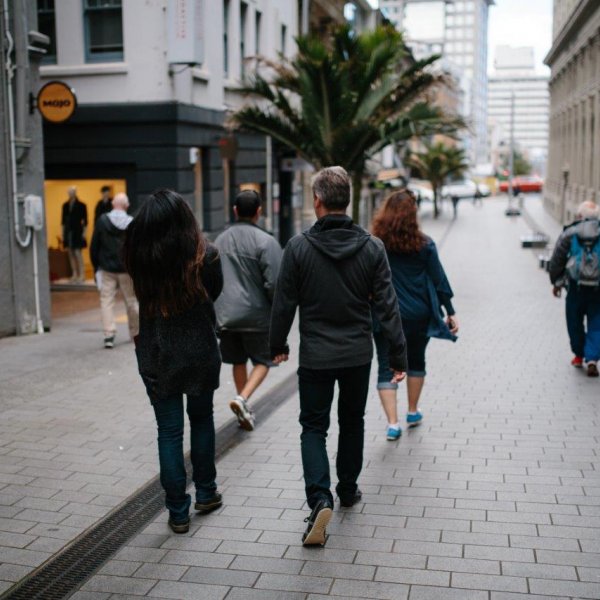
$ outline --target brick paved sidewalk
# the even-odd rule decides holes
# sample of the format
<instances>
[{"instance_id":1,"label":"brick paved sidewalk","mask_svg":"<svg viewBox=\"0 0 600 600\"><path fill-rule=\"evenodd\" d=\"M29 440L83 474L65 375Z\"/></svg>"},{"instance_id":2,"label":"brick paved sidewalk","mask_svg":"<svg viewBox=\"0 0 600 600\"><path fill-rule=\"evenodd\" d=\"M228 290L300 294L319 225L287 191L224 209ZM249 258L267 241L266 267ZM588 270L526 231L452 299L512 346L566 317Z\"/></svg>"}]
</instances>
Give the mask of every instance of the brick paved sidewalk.
<instances>
[{"instance_id":1,"label":"brick paved sidewalk","mask_svg":"<svg viewBox=\"0 0 600 600\"><path fill-rule=\"evenodd\" d=\"M164 513L127 545L72 597L76 600L134 599L143 596L166 599L318 600L327 597L409 600L540 600L544 598L600 598L600 568L599 383L570 367L562 301L552 298L546 274L538 269L534 255L519 248L519 236L528 230L523 221L504 218L502 201L489 200L481 210L464 203L441 253L455 291L462 336L457 344L433 340L428 353L429 374L422 402L426 422L418 429L405 433L399 442L386 442L384 422L374 388L368 404L365 467L360 480L364 501L351 509L335 510L326 549L304 549L300 541L306 514L300 461L297 399L291 399L218 464L219 481L226 503L219 512L193 519L190 535L170 535ZM442 223L425 225L441 235ZM336 448L334 426L328 447Z\"/></svg>"},{"instance_id":2,"label":"brick paved sidewalk","mask_svg":"<svg viewBox=\"0 0 600 600\"><path fill-rule=\"evenodd\" d=\"M0 340L0 570L0 593L10 587L95 523L158 473L155 419L137 371L133 347L128 341L124 309L118 324L117 346L112 350L103 349L99 310L93 310L55 320L52 333L40 337L32 336ZM215 395L215 423L217 428L234 417L227 404L235 392L229 366L221 373L221 387ZM255 400L293 372L295 365L289 364L272 370Z\"/></svg>"}]
</instances>

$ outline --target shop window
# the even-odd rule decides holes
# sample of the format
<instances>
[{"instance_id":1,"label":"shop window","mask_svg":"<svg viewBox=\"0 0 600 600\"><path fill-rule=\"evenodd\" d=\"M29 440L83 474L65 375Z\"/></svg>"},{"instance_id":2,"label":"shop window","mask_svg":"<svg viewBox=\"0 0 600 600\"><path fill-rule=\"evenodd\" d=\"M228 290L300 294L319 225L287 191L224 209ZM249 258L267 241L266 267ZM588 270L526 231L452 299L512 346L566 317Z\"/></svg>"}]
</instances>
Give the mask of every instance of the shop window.
<instances>
[{"instance_id":1,"label":"shop window","mask_svg":"<svg viewBox=\"0 0 600 600\"><path fill-rule=\"evenodd\" d=\"M56 39L56 27L55 4L55 0L37 0L38 29L40 33L44 34L50 38L50 44L45 55L42 60L42 64L54 64L57 62Z\"/></svg>"},{"instance_id":2,"label":"shop window","mask_svg":"<svg viewBox=\"0 0 600 600\"><path fill-rule=\"evenodd\" d=\"M122 4L121 0L84 0L85 48L87 62L122 61L124 56L123 47Z\"/></svg>"}]
</instances>

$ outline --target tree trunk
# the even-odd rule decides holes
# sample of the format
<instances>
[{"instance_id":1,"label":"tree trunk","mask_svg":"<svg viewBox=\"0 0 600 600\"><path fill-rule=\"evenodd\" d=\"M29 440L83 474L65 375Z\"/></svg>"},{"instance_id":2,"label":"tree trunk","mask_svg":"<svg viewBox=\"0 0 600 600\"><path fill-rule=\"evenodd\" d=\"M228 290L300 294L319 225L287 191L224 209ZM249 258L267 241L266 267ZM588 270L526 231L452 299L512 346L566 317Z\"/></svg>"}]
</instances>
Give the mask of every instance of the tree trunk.
<instances>
[{"instance_id":1,"label":"tree trunk","mask_svg":"<svg viewBox=\"0 0 600 600\"><path fill-rule=\"evenodd\" d=\"M359 225L360 209L360 203L362 182L363 170L361 169L353 172L352 177L352 218L355 224Z\"/></svg>"},{"instance_id":2,"label":"tree trunk","mask_svg":"<svg viewBox=\"0 0 600 600\"><path fill-rule=\"evenodd\" d=\"M438 189L440 188L434 187L433 188L433 195L434 193L433 200L433 207L434 209L433 214L435 219L437 219L439 215L438 196Z\"/></svg>"}]
</instances>

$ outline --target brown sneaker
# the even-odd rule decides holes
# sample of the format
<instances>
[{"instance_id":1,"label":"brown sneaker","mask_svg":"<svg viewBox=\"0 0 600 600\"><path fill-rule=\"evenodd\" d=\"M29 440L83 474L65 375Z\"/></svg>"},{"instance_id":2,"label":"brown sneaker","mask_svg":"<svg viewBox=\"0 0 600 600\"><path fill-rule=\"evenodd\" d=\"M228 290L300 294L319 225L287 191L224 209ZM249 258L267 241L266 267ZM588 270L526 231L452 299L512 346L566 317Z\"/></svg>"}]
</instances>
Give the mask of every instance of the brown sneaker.
<instances>
[{"instance_id":1,"label":"brown sneaker","mask_svg":"<svg viewBox=\"0 0 600 600\"><path fill-rule=\"evenodd\" d=\"M597 365L595 362L589 362L587 366L587 376L590 377L598 377L599 373Z\"/></svg>"}]
</instances>

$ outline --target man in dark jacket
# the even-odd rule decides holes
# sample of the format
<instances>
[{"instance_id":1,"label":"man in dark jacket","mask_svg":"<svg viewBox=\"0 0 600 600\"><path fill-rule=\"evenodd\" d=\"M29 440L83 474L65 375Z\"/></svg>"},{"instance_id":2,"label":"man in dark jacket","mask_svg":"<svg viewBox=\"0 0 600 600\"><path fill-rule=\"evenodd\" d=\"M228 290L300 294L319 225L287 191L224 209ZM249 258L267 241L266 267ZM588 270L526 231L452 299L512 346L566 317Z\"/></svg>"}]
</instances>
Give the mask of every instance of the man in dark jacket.
<instances>
[{"instance_id":1,"label":"man in dark jacket","mask_svg":"<svg viewBox=\"0 0 600 600\"><path fill-rule=\"evenodd\" d=\"M109 212L113 209L112 202L111 193L111 189L109 185L105 185L101 187L101 192L102 196L98 201L95 208L94 219L94 223L96 223L102 215Z\"/></svg>"},{"instance_id":2,"label":"man in dark jacket","mask_svg":"<svg viewBox=\"0 0 600 600\"><path fill-rule=\"evenodd\" d=\"M137 335L139 328L139 309L131 278L126 271L122 256L125 237L125 230L133 218L126 213L130 202L125 194L119 192L113 200L113 210L108 213L102 214L96 223L91 243L90 254L96 277L97 284L100 291L100 298L104 335L104 348L113 348L116 331L114 312L114 306L117 290L120 290L126 304L130 336L132 340Z\"/></svg>"},{"instance_id":3,"label":"man in dark jacket","mask_svg":"<svg viewBox=\"0 0 600 600\"><path fill-rule=\"evenodd\" d=\"M236 223L216 238L215 245L219 251L224 276L224 291L215 303L222 361L233 366L233 377L237 394L229 406L237 416L240 426L249 431L254 429L254 416L246 403L265 378L272 365L268 337L272 300L281 261L282 251L277 241L257 225L261 212L261 199L257 192L246 189L237 195L233 209L236 219ZM249 376L247 370L247 360L252 362L253 367Z\"/></svg>"},{"instance_id":4,"label":"man in dark jacket","mask_svg":"<svg viewBox=\"0 0 600 600\"><path fill-rule=\"evenodd\" d=\"M390 381L399 382L404 378L407 365L404 338L397 300L383 243L353 223L345 213L350 200L350 179L342 167L329 167L319 172L313 179L314 208L318 220L310 230L291 239L285 249L273 305L270 336L271 352L277 364L288 359L287 337L298 305L300 313L299 393L300 399L301 447L307 500L311 511L303 541L304 545L324 545L325 533L333 509L326 441L335 382L339 387L338 409L339 439L336 466L338 481L336 490L342 506L351 507L363 496L356 484L362 467L364 436L364 413L368 391L370 366L373 354L371 305L390 344Z\"/></svg>"},{"instance_id":5,"label":"man in dark jacket","mask_svg":"<svg viewBox=\"0 0 600 600\"><path fill-rule=\"evenodd\" d=\"M556 244L549 266L549 272L555 298L561 296L562 287L567 287L566 304L566 319L571 349L575 356L570 363L575 367L582 368L587 362L587 374L591 377L598 377L599 373L597 363L600 358L600 279L596 278L592 281L581 280L577 259L573 254L573 248L581 247L582 259L585 259L583 247L589 247L589 261L595 261L597 266L600 260L597 250L600 237L600 208L593 201L586 201L579 206L576 221L564 229ZM588 262L592 267L592 275L594 271L593 262Z\"/></svg>"}]
</instances>

